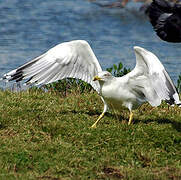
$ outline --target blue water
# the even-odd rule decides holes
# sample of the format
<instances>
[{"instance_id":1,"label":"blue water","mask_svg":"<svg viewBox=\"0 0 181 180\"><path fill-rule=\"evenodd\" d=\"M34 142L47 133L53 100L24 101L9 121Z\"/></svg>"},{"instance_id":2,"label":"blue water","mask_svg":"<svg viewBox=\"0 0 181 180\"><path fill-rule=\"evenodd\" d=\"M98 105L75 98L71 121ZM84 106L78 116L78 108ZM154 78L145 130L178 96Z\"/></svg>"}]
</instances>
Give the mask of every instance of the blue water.
<instances>
[{"instance_id":1,"label":"blue water","mask_svg":"<svg viewBox=\"0 0 181 180\"><path fill-rule=\"evenodd\" d=\"M181 71L181 43L174 44L165 42L159 39L155 34L147 18L144 13L139 11L141 4L135 3L129 3L125 9L107 9L99 7L96 5L85 0L3 0L0 4L0 76L33 58L41 54L57 44L66 41L78 39L83 39L88 41L104 69L111 66L114 63L123 62L124 66L131 68L135 67L135 57L133 49L133 46L137 45L146 48L156 54L165 66L172 79L173 79L175 83Z\"/></svg>"}]
</instances>

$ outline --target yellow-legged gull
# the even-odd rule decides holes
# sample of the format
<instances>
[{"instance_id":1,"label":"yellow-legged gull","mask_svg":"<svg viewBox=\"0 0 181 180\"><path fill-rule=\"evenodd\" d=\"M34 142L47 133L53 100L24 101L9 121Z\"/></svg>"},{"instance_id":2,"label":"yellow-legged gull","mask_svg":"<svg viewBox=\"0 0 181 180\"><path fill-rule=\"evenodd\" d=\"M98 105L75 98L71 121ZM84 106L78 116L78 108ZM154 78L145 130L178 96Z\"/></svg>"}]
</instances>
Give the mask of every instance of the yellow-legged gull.
<instances>
[{"instance_id":1,"label":"yellow-legged gull","mask_svg":"<svg viewBox=\"0 0 181 180\"><path fill-rule=\"evenodd\" d=\"M74 41L66 42L59 44L40 56L14 70L11 71L3 76L3 79L10 81L14 80L18 82L24 79L28 79L26 84L34 84L38 85L43 84L47 84L62 79L70 77L80 79L90 84L99 94L104 104L104 108L102 113L92 127L95 127L98 121L102 118L109 107L111 107L120 110L121 104L130 110L129 124L131 123L133 116L132 110L137 108L145 102L149 102L152 106L156 106L160 105L162 100L164 100L170 104L176 104L180 105L180 102L178 94L174 85L165 69L157 57L152 53L140 47L136 46L134 48L136 56L136 67L129 73L122 77L114 77L108 71L103 71L89 44L83 40L76 40Z\"/></svg>"}]
</instances>

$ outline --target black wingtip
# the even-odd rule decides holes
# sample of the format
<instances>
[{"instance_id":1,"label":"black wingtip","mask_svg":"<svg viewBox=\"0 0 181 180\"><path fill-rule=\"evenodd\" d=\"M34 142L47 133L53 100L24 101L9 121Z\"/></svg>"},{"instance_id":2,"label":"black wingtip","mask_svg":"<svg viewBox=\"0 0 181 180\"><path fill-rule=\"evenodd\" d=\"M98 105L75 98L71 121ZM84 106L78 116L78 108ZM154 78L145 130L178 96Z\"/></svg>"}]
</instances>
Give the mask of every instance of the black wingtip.
<instances>
[{"instance_id":1,"label":"black wingtip","mask_svg":"<svg viewBox=\"0 0 181 180\"><path fill-rule=\"evenodd\" d=\"M21 70L17 70L15 74L11 75L11 78L8 80L11 81L15 80L17 82L21 81L23 78L23 72Z\"/></svg>"}]
</instances>

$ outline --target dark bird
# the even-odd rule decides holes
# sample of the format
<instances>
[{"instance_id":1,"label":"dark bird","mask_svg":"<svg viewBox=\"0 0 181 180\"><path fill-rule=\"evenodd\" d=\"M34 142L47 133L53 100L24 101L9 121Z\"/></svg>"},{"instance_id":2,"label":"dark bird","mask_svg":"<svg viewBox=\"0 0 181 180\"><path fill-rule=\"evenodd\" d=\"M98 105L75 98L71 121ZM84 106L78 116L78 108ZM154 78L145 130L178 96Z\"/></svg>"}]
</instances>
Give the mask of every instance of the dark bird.
<instances>
[{"instance_id":1,"label":"dark bird","mask_svg":"<svg viewBox=\"0 0 181 180\"><path fill-rule=\"evenodd\" d=\"M150 19L151 24L152 24L154 29L159 37L163 40L169 42L175 42L173 43L181 42L181 4L170 2L163 0L153 0L153 1L148 8L147 12Z\"/></svg>"}]
</instances>

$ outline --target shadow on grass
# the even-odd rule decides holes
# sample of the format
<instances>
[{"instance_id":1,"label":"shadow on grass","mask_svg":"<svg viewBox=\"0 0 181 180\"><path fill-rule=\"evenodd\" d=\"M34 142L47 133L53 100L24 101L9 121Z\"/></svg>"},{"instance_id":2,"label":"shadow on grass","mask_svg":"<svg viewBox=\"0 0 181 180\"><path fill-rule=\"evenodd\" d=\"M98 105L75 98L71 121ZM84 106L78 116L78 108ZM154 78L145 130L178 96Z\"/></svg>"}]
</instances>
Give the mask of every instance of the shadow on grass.
<instances>
[{"instance_id":1,"label":"shadow on grass","mask_svg":"<svg viewBox=\"0 0 181 180\"><path fill-rule=\"evenodd\" d=\"M179 132L181 132L181 122L177 122L177 121L166 118L161 118L156 120L150 119L146 119L141 121L138 119L134 119L134 122L132 123L137 124L141 122L142 122L146 124L153 122L155 122L155 121L159 124L172 124L172 127L178 131Z\"/></svg>"},{"instance_id":2,"label":"shadow on grass","mask_svg":"<svg viewBox=\"0 0 181 180\"><path fill-rule=\"evenodd\" d=\"M96 110L97 111L90 111L88 112L84 110L63 110L65 111L60 111L59 114L64 115L69 113L76 114L87 114L91 116L98 115L100 115L100 112Z\"/></svg>"},{"instance_id":3,"label":"shadow on grass","mask_svg":"<svg viewBox=\"0 0 181 180\"><path fill-rule=\"evenodd\" d=\"M0 130L7 128L7 125L3 124L0 124Z\"/></svg>"},{"instance_id":4,"label":"shadow on grass","mask_svg":"<svg viewBox=\"0 0 181 180\"><path fill-rule=\"evenodd\" d=\"M133 124L137 124L141 122L147 124L152 123L150 122L155 122L155 121L159 124L172 124L172 127L178 131L179 132L181 132L181 122L177 122L177 121L166 118L161 118L156 120L154 119L146 119L146 118L143 120L139 120L138 118L134 118L133 120ZM78 114L86 114L90 116L94 116L95 115L99 116L102 113L98 110L85 111L81 110L72 110L68 111L61 111L58 113L63 114L71 113L74 114L80 113ZM121 122L125 121L125 119L123 115L122 117L120 114L116 116L116 115L112 113L106 112L105 114L105 118L106 117L112 118L116 120L117 119ZM126 119L127 123L128 121L128 119Z\"/></svg>"},{"instance_id":5,"label":"shadow on grass","mask_svg":"<svg viewBox=\"0 0 181 180\"><path fill-rule=\"evenodd\" d=\"M68 110L70 111L64 110L65 111L61 111L58 113L63 115L68 113L77 114L86 114L90 116L94 116L95 115L99 116L102 112L101 112L98 110L84 111L86 110ZM114 118L116 116L114 114L107 112L106 111L105 116Z\"/></svg>"}]
</instances>

